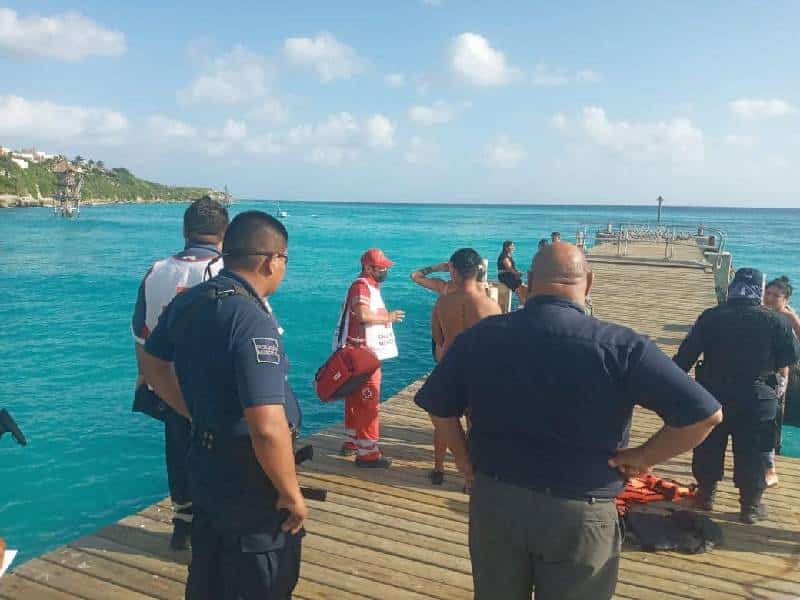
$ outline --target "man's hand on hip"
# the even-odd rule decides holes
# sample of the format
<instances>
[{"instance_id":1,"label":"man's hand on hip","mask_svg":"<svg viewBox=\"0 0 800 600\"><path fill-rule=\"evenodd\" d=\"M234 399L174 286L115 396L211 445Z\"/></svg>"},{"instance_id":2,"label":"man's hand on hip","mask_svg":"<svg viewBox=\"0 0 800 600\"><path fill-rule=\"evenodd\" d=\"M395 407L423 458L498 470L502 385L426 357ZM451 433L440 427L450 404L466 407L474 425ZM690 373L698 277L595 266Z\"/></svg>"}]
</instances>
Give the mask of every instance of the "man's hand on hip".
<instances>
[{"instance_id":1,"label":"man's hand on hip","mask_svg":"<svg viewBox=\"0 0 800 600\"><path fill-rule=\"evenodd\" d=\"M308 509L301 494L299 494L295 497L279 496L276 506L277 510L287 510L289 515L282 525L282 531L295 534L299 531L308 515Z\"/></svg>"},{"instance_id":2,"label":"man's hand on hip","mask_svg":"<svg viewBox=\"0 0 800 600\"><path fill-rule=\"evenodd\" d=\"M622 449L617 452L617 454L608 461L609 466L618 470L625 479L629 479L650 472L653 466L647 459L643 450L639 447Z\"/></svg>"}]
</instances>

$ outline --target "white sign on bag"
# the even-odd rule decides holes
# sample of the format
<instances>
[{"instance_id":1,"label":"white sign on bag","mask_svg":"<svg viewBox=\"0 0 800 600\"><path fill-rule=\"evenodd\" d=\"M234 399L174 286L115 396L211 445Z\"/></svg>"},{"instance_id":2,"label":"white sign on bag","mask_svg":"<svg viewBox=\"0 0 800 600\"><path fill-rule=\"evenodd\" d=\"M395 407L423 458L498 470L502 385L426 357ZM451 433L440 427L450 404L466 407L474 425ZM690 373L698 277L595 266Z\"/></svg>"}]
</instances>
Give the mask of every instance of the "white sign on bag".
<instances>
[{"instance_id":1,"label":"white sign on bag","mask_svg":"<svg viewBox=\"0 0 800 600\"><path fill-rule=\"evenodd\" d=\"M0 565L0 578L4 575L10 566L17 554L17 550L6 549L3 560L2 565Z\"/></svg>"},{"instance_id":2,"label":"white sign on bag","mask_svg":"<svg viewBox=\"0 0 800 600\"><path fill-rule=\"evenodd\" d=\"M368 348L374 352L379 360L385 360L397 357L399 354L391 322L387 324L373 324L365 326L365 343ZM366 283L370 290L370 309L373 314L388 315L388 314L379 289L371 285L367 279L361 279Z\"/></svg>"},{"instance_id":3,"label":"white sign on bag","mask_svg":"<svg viewBox=\"0 0 800 600\"><path fill-rule=\"evenodd\" d=\"M365 346L374 352L379 360L385 360L397 357L399 355L392 323L387 324L374 324L365 326ZM333 351L344 346L348 331L350 314L346 299L340 313L339 321L342 325L340 335L338 330L334 338ZM371 285L366 278L357 279L366 284L370 291L370 310L373 314L384 315L388 314L379 289Z\"/></svg>"}]
</instances>

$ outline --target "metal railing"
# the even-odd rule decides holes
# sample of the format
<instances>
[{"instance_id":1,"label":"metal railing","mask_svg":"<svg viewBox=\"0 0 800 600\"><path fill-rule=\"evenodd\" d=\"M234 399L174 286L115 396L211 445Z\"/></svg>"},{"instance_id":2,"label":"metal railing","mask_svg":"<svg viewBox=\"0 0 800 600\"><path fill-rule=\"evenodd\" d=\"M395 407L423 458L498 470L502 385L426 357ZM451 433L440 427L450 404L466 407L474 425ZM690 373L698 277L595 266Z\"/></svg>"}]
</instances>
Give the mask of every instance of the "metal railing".
<instances>
[{"instance_id":1,"label":"metal railing","mask_svg":"<svg viewBox=\"0 0 800 600\"><path fill-rule=\"evenodd\" d=\"M715 227L691 224L655 224L622 222L600 224L582 223L577 227L576 240L579 246L587 249L598 244L616 244L618 256L627 256L631 246L640 243L664 243L664 260L670 260L674 255L675 246L699 247L703 252L723 252L726 241L726 233Z\"/></svg>"}]
</instances>

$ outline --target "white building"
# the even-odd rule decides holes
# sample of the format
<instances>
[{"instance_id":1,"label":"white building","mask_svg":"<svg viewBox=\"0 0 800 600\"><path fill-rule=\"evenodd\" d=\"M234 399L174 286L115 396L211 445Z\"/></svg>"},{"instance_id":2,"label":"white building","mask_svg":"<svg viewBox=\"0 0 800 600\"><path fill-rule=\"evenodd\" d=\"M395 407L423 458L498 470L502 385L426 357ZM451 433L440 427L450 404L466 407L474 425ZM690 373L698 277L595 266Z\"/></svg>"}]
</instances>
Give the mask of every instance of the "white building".
<instances>
[{"instance_id":1,"label":"white building","mask_svg":"<svg viewBox=\"0 0 800 600\"><path fill-rule=\"evenodd\" d=\"M42 151L34 151L33 154L35 162L42 162L51 159L55 156Z\"/></svg>"},{"instance_id":2,"label":"white building","mask_svg":"<svg viewBox=\"0 0 800 600\"><path fill-rule=\"evenodd\" d=\"M16 164L22 169L27 169L29 165L28 161L17 157L16 156L12 156L11 160Z\"/></svg>"},{"instance_id":3,"label":"white building","mask_svg":"<svg viewBox=\"0 0 800 600\"><path fill-rule=\"evenodd\" d=\"M12 157L15 158L20 159L24 161L31 162L36 162L34 154L29 152L12 152Z\"/></svg>"},{"instance_id":4,"label":"white building","mask_svg":"<svg viewBox=\"0 0 800 600\"><path fill-rule=\"evenodd\" d=\"M9 154L11 153L11 149L0 145L0 156L4 156Z\"/></svg>"}]
</instances>

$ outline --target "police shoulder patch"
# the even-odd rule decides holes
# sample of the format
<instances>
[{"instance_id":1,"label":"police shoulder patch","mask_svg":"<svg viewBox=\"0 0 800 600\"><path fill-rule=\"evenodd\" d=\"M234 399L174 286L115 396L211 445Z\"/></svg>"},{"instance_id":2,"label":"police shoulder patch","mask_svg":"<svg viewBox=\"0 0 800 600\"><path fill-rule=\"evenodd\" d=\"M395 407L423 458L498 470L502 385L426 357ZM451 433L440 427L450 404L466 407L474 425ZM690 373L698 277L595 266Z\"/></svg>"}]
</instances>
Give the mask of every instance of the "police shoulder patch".
<instances>
[{"instance_id":1,"label":"police shoulder patch","mask_svg":"<svg viewBox=\"0 0 800 600\"><path fill-rule=\"evenodd\" d=\"M253 343L256 355L257 362L262 363L280 364L281 357L279 344L277 339L273 338L252 338Z\"/></svg>"}]
</instances>

